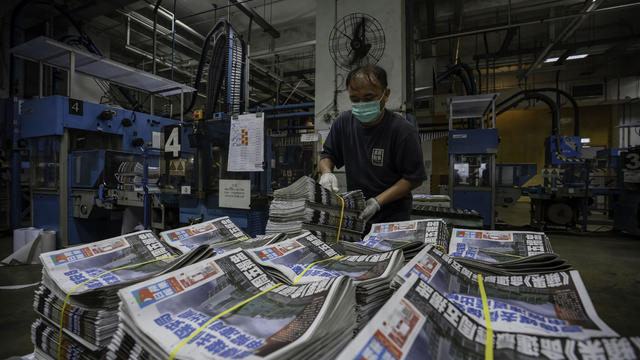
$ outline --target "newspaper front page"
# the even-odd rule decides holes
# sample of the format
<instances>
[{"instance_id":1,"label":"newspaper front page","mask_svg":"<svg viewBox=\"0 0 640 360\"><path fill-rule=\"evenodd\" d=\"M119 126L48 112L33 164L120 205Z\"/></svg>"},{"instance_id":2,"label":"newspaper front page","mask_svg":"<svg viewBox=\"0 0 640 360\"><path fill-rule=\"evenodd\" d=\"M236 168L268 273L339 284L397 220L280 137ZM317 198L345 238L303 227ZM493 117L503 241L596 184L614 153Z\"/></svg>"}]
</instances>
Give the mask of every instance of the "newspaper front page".
<instances>
[{"instance_id":1,"label":"newspaper front page","mask_svg":"<svg viewBox=\"0 0 640 360\"><path fill-rule=\"evenodd\" d=\"M617 334L599 318L577 271L510 276L486 276L483 281L487 294L492 326L496 331L516 332L534 335L565 337L581 339L597 336L616 336ZM484 323L477 275L462 266L450 256L433 247L427 246L397 273L395 281L401 283L416 275L425 281L479 324Z\"/></svg>"},{"instance_id":2,"label":"newspaper front page","mask_svg":"<svg viewBox=\"0 0 640 360\"><path fill-rule=\"evenodd\" d=\"M420 276L411 276L349 345L336 357L341 360L434 359L485 359L485 345L487 341L487 329L484 321L478 321L474 312L460 307L460 299L438 291L434 279L428 282ZM640 354L640 338L615 337L614 333L607 331L594 332L594 337L579 339L561 334L560 328L570 329L580 325L573 322L548 322L552 317L542 315L536 316L526 311L517 313L515 321L519 326L494 328L492 339L493 359L602 359L636 359ZM529 334L520 331L522 318L530 324L544 325L549 328L541 334ZM497 318L511 317L494 306L500 303L494 300L492 306ZM469 299L469 303L475 303L476 299Z\"/></svg>"},{"instance_id":3,"label":"newspaper front page","mask_svg":"<svg viewBox=\"0 0 640 360\"><path fill-rule=\"evenodd\" d=\"M189 335L223 312L264 291L272 289L241 307L211 322L190 341L179 350L176 358L193 359L204 358L227 359L239 359L253 356L257 357L284 358L291 356L291 349L303 344L311 345L323 339L323 331L342 333L351 331L354 319L355 293L351 280L345 277L334 278L299 286L277 285L261 268L242 251L238 250L215 257L121 290L119 294L122 300L121 326L124 334L135 339L152 357L165 358ZM112 342L109 348L111 356L122 356L125 347L122 342ZM337 321L338 316L344 316L347 321Z\"/></svg>"}]
</instances>

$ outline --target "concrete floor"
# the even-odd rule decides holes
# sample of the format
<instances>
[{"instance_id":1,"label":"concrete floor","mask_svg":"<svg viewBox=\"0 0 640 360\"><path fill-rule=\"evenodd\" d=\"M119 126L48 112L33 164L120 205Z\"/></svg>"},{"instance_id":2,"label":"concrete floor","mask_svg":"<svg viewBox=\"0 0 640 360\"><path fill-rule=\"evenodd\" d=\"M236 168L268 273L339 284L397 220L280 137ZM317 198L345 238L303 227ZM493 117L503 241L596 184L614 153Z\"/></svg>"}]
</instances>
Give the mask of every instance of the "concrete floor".
<instances>
[{"instance_id":1,"label":"concrete floor","mask_svg":"<svg viewBox=\"0 0 640 360\"><path fill-rule=\"evenodd\" d=\"M569 261L579 271L595 307L602 320L621 335L640 335L640 309L637 305L640 298L640 238L620 234L602 233L575 235L556 233L548 233L554 251ZM0 289L0 358L29 354L33 349L30 339L30 326L36 316L32 308L34 287L15 290ZM25 265L24 266L0 267L0 286L36 283L41 277L41 265ZM499 209L499 218L513 225L523 225L528 223L528 203L518 203L509 209ZM10 235L0 236L0 259L10 254L12 241Z\"/></svg>"}]
</instances>

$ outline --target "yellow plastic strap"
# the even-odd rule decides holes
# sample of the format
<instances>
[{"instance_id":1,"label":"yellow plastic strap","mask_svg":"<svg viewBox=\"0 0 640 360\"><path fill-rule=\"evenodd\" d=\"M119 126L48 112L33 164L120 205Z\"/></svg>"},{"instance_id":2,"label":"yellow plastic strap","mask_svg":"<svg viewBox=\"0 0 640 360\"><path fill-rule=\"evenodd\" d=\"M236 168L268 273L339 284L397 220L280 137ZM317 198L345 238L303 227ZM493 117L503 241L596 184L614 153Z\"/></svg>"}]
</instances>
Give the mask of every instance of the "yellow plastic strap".
<instances>
[{"instance_id":1,"label":"yellow plastic strap","mask_svg":"<svg viewBox=\"0 0 640 360\"><path fill-rule=\"evenodd\" d=\"M437 244L433 244L434 243L430 244L427 244L437 248L441 249L446 255L448 251L447 251L443 245Z\"/></svg>"},{"instance_id":2,"label":"yellow plastic strap","mask_svg":"<svg viewBox=\"0 0 640 360\"><path fill-rule=\"evenodd\" d=\"M333 257L317 261L311 263L297 276L293 282L294 285L298 283L298 282L301 278L310 268L312 266L316 264L332 260L336 260L340 259L344 257L343 255L338 255Z\"/></svg>"},{"instance_id":3,"label":"yellow plastic strap","mask_svg":"<svg viewBox=\"0 0 640 360\"><path fill-rule=\"evenodd\" d=\"M64 300L63 305L61 310L60 321L60 326L58 342L57 351L57 358L60 359L61 357L61 348L62 340L63 326L65 314L65 309L71 294L75 291L80 287L89 282L99 278L106 274L113 272L130 268L140 266L158 261L165 260L178 256L177 255L173 255L171 256L165 257L151 260L135 264L133 264L113 269L106 271L75 286L68 292Z\"/></svg>"},{"instance_id":4,"label":"yellow plastic strap","mask_svg":"<svg viewBox=\"0 0 640 360\"><path fill-rule=\"evenodd\" d=\"M241 238L224 242L211 244L210 247L212 247L229 244L232 243L244 241L251 239L247 237L242 237L244 238Z\"/></svg>"},{"instance_id":5,"label":"yellow plastic strap","mask_svg":"<svg viewBox=\"0 0 640 360\"><path fill-rule=\"evenodd\" d=\"M341 208L339 224L337 234L335 243L338 243L340 238L341 229L343 221L344 210L345 204L344 198L339 195L336 192L336 196L340 199L341 203Z\"/></svg>"},{"instance_id":6,"label":"yellow plastic strap","mask_svg":"<svg viewBox=\"0 0 640 360\"><path fill-rule=\"evenodd\" d=\"M485 320L486 331L485 350L485 360L494 360L493 351L493 331L491 323L489 307L487 298L483 282L483 278L481 274L478 274L478 284L481 296L482 303L483 309L483 313Z\"/></svg>"},{"instance_id":7,"label":"yellow plastic strap","mask_svg":"<svg viewBox=\"0 0 640 360\"><path fill-rule=\"evenodd\" d=\"M489 250L483 249L479 249L478 247L477 251L486 253L501 254L499 255L509 256L517 258L523 258L523 256L519 256L519 255L505 253Z\"/></svg>"},{"instance_id":8,"label":"yellow plastic strap","mask_svg":"<svg viewBox=\"0 0 640 360\"><path fill-rule=\"evenodd\" d=\"M186 344L190 341L199 333L204 329L209 326L212 322L241 307L245 305L251 301L265 294L284 284L282 283L277 283L271 287L247 299L224 311L213 317L209 320L207 322L178 344L171 353L168 360L173 360L180 349Z\"/></svg>"}]
</instances>

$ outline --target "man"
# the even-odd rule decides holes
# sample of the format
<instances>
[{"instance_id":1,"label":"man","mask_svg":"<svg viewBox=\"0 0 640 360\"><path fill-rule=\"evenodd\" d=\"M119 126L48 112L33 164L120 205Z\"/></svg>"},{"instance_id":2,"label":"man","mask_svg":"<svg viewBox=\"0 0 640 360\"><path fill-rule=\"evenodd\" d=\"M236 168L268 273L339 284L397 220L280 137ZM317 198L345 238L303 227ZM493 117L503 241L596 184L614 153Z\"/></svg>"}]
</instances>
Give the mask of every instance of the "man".
<instances>
[{"instance_id":1,"label":"man","mask_svg":"<svg viewBox=\"0 0 640 360\"><path fill-rule=\"evenodd\" d=\"M336 118L324 143L319 166L321 174L319 184L335 192L339 191L337 180L333 172L334 167L345 167L348 190L361 189L367 199L365 208L359 216L367 222L367 231L373 223L409 220L412 203L411 191L422 184L426 177L417 129L399 115L385 109L385 105L389 97L390 91L387 87L387 76L385 70L376 65L366 65L351 71L346 78L346 85L352 105L352 110L343 112Z\"/></svg>"}]
</instances>

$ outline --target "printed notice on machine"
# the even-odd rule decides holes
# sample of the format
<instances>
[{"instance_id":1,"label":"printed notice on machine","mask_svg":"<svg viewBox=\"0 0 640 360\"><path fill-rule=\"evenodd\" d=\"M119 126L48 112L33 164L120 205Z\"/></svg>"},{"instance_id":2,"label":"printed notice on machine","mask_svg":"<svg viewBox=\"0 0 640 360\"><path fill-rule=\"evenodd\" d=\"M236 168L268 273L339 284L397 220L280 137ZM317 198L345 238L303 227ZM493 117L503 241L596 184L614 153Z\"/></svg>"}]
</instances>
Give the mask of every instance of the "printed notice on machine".
<instances>
[{"instance_id":1,"label":"printed notice on machine","mask_svg":"<svg viewBox=\"0 0 640 360\"><path fill-rule=\"evenodd\" d=\"M246 172L263 171L264 153L264 119L263 114L246 114L231 118L228 160L228 166L227 171L238 172Z\"/></svg>"}]
</instances>

